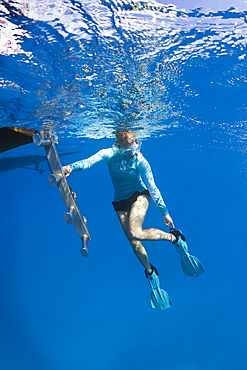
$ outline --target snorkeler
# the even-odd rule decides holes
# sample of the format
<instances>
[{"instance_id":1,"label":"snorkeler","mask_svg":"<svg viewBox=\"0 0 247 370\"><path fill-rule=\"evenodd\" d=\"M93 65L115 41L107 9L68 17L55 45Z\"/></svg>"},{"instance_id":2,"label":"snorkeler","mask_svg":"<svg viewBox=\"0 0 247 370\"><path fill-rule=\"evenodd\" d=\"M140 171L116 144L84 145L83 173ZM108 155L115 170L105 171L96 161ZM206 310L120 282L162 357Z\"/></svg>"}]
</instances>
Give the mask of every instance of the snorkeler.
<instances>
[{"instance_id":1,"label":"snorkeler","mask_svg":"<svg viewBox=\"0 0 247 370\"><path fill-rule=\"evenodd\" d=\"M88 158L63 167L66 177L70 175L72 171L80 171L90 167L95 164L102 161L106 161L108 165L110 175L115 191L113 205L125 234L136 256L144 267L146 276L150 284L152 290L151 297L151 303L153 308L164 309L170 307L172 303L168 294L163 290L160 287L157 269L149 263L148 255L141 241L165 241L172 242L178 252L181 256L181 262L184 273L191 276L199 276L204 270L200 263L195 257L189 255L187 245L184 237L180 231L174 229L174 224L158 188L155 184L151 168L148 162L140 152L141 142L136 136L136 133L130 130L124 130L122 131L117 131L115 137L115 143L112 148L105 149L101 150L92 156ZM150 195L163 216L164 224L171 228L170 233L154 228L144 229L142 228L150 200ZM191 264L195 258L197 263Z\"/></svg>"}]
</instances>

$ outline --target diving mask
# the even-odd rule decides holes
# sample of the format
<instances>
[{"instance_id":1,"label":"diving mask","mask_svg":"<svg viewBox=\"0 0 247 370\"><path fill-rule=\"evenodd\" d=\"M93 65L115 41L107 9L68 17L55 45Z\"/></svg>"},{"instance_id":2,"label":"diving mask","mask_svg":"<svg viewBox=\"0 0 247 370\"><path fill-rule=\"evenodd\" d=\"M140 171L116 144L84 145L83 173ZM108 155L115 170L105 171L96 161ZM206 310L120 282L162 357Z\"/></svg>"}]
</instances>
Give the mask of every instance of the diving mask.
<instances>
[{"instance_id":1,"label":"diving mask","mask_svg":"<svg viewBox=\"0 0 247 370\"><path fill-rule=\"evenodd\" d=\"M137 139L132 143L132 144L126 147L120 147L119 145L119 150L121 154L133 156L138 154L140 152L141 144L141 140Z\"/></svg>"}]
</instances>

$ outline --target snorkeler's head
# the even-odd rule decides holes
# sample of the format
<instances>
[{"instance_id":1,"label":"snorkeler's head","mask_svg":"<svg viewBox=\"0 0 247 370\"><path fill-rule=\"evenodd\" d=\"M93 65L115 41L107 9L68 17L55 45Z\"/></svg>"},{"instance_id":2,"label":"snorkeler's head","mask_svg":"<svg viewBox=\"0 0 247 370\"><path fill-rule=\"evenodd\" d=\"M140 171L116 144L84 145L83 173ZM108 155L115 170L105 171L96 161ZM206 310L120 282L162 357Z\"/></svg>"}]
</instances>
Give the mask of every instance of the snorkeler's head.
<instances>
[{"instance_id":1,"label":"snorkeler's head","mask_svg":"<svg viewBox=\"0 0 247 370\"><path fill-rule=\"evenodd\" d=\"M126 147L130 145L135 142L136 138L136 134L134 131L128 130L120 130L122 131L117 131L115 135L115 141L117 145L117 146L122 147Z\"/></svg>"},{"instance_id":2,"label":"snorkeler's head","mask_svg":"<svg viewBox=\"0 0 247 370\"><path fill-rule=\"evenodd\" d=\"M121 131L117 131L115 137L115 141L117 146L118 146L120 153L131 157L140 152L141 142L141 141L136 138L136 134L134 131L128 130L123 130Z\"/></svg>"}]
</instances>

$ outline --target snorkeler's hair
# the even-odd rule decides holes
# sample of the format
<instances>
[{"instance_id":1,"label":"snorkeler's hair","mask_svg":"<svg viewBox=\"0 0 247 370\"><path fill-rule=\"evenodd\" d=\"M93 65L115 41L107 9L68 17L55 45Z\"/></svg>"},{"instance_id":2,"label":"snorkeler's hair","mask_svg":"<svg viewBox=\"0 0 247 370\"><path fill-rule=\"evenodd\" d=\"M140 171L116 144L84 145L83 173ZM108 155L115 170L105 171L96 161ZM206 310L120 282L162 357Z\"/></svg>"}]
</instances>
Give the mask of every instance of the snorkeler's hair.
<instances>
[{"instance_id":1,"label":"snorkeler's hair","mask_svg":"<svg viewBox=\"0 0 247 370\"><path fill-rule=\"evenodd\" d=\"M117 145L123 146L132 144L136 139L136 133L130 130L120 130L122 131L117 131L115 135L115 141Z\"/></svg>"}]
</instances>

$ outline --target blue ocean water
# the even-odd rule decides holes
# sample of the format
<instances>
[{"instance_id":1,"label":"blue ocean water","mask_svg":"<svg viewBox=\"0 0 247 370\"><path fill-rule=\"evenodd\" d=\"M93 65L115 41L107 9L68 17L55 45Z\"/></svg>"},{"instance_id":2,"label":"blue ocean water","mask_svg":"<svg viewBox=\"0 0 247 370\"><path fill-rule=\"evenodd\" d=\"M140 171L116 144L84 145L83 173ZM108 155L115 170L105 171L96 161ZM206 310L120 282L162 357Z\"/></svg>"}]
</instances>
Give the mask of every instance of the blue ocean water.
<instances>
[{"instance_id":1,"label":"blue ocean water","mask_svg":"<svg viewBox=\"0 0 247 370\"><path fill-rule=\"evenodd\" d=\"M114 141L114 133L117 128L134 128L143 139L142 153L150 162L156 183L164 198L176 226L185 233L191 253L203 262L206 272L196 279L184 276L180 267L179 256L168 242L144 242L150 260L159 270L161 285L172 298L173 306L165 311L153 310L150 304L150 289L142 267L134 255L122 231L112 207L113 191L106 163L101 163L87 171L73 174L68 180L78 197L78 204L82 214L86 216L92 239L89 243L89 257L83 258L80 253L81 243L74 227L66 224L63 217L66 210L58 190L51 188L47 180L49 172L43 149L30 144L0 154L1 202L1 310L0 337L1 345L0 368L4 370L82 370L148 369L155 370L244 370L247 366L246 349L246 268L245 264L247 184L246 155L246 103L247 5L245 1L172 1L168 4L145 1L114 0L75 1L71 0L19 1L0 2L0 127L25 127L38 130L42 127L50 127L59 137L58 148L63 165L86 157L103 148L110 147ZM156 206L151 201L144 227L156 227L168 231Z\"/></svg>"}]
</instances>

